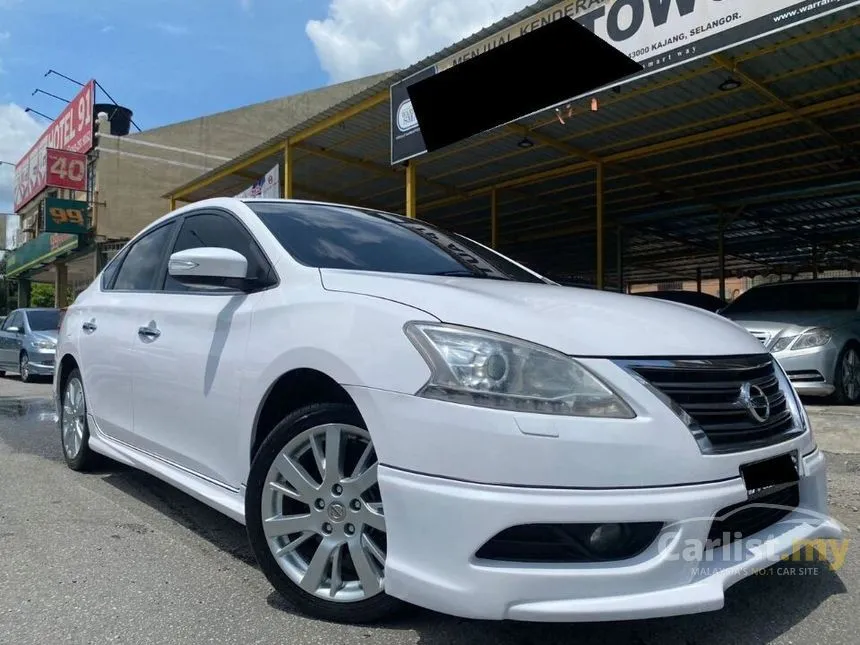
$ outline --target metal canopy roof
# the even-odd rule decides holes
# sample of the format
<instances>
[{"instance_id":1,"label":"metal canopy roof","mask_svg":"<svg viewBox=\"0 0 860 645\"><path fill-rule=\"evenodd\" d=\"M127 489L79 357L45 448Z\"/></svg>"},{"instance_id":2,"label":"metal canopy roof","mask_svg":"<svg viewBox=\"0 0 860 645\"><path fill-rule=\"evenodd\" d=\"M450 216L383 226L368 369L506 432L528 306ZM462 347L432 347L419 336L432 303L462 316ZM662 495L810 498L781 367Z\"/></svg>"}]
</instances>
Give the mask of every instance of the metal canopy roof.
<instances>
[{"instance_id":1,"label":"metal canopy roof","mask_svg":"<svg viewBox=\"0 0 860 645\"><path fill-rule=\"evenodd\" d=\"M605 250L608 284L612 284L619 239L622 244L624 278L631 282L691 279L717 276L720 221L724 223L725 268L729 275L854 268L860 267L860 11L855 7L623 86L620 92L601 93L597 112L590 110L590 99L576 102L563 125L552 111L486 133L417 159L417 216L485 242L490 238L490 195L496 193L499 250L550 275L591 281L595 264L596 164L604 166ZM405 199L405 168L389 165L389 84L558 1L546 0L382 82L359 95L174 192L187 201L237 193L282 160L284 142L292 141L294 197L323 199L403 212ZM718 86L730 76L742 82L738 89L723 92ZM499 91L528 91L528 79L512 79L512 86ZM519 146L525 137L534 145Z\"/></svg>"}]
</instances>

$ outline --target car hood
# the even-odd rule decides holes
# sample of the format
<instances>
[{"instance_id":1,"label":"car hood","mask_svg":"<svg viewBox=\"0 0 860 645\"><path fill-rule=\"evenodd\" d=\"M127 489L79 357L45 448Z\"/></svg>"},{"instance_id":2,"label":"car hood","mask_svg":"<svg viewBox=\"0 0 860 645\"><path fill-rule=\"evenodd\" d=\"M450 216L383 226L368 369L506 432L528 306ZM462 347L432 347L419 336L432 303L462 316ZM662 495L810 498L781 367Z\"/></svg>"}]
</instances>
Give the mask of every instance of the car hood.
<instances>
[{"instance_id":1,"label":"car hood","mask_svg":"<svg viewBox=\"0 0 860 645\"><path fill-rule=\"evenodd\" d=\"M33 332L29 335L32 341L48 341L52 342L56 344L58 337L57 331L43 331Z\"/></svg>"},{"instance_id":2,"label":"car hood","mask_svg":"<svg viewBox=\"0 0 860 645\"><path fill-rule=\"evenodd\" d=\"M676 356L708 356L761 353L762 345L741 327L722 317L687 305L588 289L542 284L533 284L482 279L393 274L325 269L320 272L326 290L359 294L392 300L424 311L444 322L489 330L534 342L571 355L611 357Z\"/></svg>"},{"instance_id":3,"label":"car hood","mask_svg":"<svg viewBox=\"0 0 860 645\"><path fill-rule=\"evenodd\" d=\"M760 331L772 333L783 331L799 332L810 327L816 327L837 328L857 320L858 314L852 311L838 311L819 310L815 311L778 311L756 312L742 312L735 314L726 311L723 315L751 331Z\"/></svg>"}]
</instances>

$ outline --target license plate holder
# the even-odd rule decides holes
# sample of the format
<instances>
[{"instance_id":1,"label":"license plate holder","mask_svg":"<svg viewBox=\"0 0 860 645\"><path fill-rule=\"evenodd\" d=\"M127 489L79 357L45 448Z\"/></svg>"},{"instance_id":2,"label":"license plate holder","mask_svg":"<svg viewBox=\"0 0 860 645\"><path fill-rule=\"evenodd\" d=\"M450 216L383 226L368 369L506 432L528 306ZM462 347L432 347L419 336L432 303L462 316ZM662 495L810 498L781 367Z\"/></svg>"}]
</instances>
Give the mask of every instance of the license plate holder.
<instances>
[{"instance_id":1,"label":"license plate holder","mask_svg":"<svg viewBox=\"0 0 860 645\"><path fill-rule=\"evenodd\" d=\"M798 466L798 460L796 452L791 452L755 462L740 465L740 472L746 486L748 499L753 500L789 487L798 484L800 477Z\"/></svg>"}]
</instances>

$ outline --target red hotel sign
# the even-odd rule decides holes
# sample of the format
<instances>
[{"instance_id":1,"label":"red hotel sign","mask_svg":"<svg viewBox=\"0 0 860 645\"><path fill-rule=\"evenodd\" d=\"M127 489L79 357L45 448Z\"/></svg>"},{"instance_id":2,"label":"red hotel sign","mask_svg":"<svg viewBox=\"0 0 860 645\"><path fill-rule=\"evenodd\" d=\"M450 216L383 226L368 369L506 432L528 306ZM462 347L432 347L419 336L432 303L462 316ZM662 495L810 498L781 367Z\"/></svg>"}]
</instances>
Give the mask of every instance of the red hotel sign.
<instances>
[{"instance_id":1,"label":"red hotel sign","mask_svg":"<svg viewBox=\"0 0 860 645\"><path fill-rule=\"evenodd\" d=\"M46 156L47 166L45 186L82 191L87 190L87 158L86 154L48 148Z\"/></svg>"},{"instance_id":2,"label":"red hotel sign","mask_svg":"<svg viewBox=\"0 0 860 645\"><path fill-rule=\"evenodd\" d=\"M16 165L14 207L16 211L31 200L48 185L55 185L48 182L49 168L48 149L84 154L90 151L93 145L93 108L95 93L95 81L91 79L51 124L36 143Z\"/></svg>"}]
</instances>

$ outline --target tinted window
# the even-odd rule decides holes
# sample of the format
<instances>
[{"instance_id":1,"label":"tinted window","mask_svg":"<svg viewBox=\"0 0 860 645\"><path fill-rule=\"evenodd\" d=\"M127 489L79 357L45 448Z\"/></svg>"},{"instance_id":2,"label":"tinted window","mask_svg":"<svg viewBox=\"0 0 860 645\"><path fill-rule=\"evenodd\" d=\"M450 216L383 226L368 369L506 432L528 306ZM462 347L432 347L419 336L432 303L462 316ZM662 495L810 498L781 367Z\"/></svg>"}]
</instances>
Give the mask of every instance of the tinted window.
<instances>
[{"instance_id":1,"label":"tinted window","mask_svg":"<svg viewBox=\"0 0 860 645\"><path fill-rule=\"evenodd\" d=\"M112 288L119 290L150 290L154 288L155 279L159 274L163 263L165 247L169 243L174 224L172 223L161 227L143 236L130 247L123 260L118 272L116 280Z\"/></svg>"},{"instance_id":2,"label":"tinted window","mask_svg":"<svg viewBox=\"0 0 860 645\"><path fill-rule=\"evenodd\" d=\"M26 313L29 326L32 331L49 331L59 329L60 323L60 310L48 310L30 311Z\"/></svg>"},{"instance_id":3,"label":"tinted window","mask_svg":"<svg viewBox=\"0 0 860 645\"><path fill-rule=\"evenodd\" d=\"M723 311L727 314L734 314L748 312L826 310L857 310L860 297L860 288L856 282L822 282L789 283L790 282L753 288L741 295Z\"/></svg>"},{"instance_id":4,"label":"tinted window","mask_svg":"<svg viewBox=\"0 0 860 645\"><path fill-rule=\"evenodd\" d=\"M248 272L245 277L265 280L268 267L261 260L261 253L247 231L237 222L225 215L208 213L189 216L184 220L172 253L194 248L207 247L218 247L231 249L243 255L248 261ZM168 274L165 279L164 289L171 291L184 291L191 288L178 282Z\"/></svg>"},{"instance_id":5,"label":"tinted window","mask_svg":"<svg viewBox=\"0 0 860 645\"><path fill-rule=\"evenodd\" d=\"M426 223L392 214L342 206L269 202L248 202L248 206L253 209L282 245L297 261L311 267L428 275L445 275L513 280L527 282L543 282L543 280L520 268L502 256L487 250L461 236L444 231Z\"/></svg>"},{"instance_id":6,"label":"tinted window","mask_svg":"<svg viewBox=\"0 0 860 645\"><path fill-rule=\"evenodd\" d=\"M15 327L22 328L22 316L20 312L13 312L5 322L3 329L5 330L11 327Z\"/></svg>"}]
</instances>

